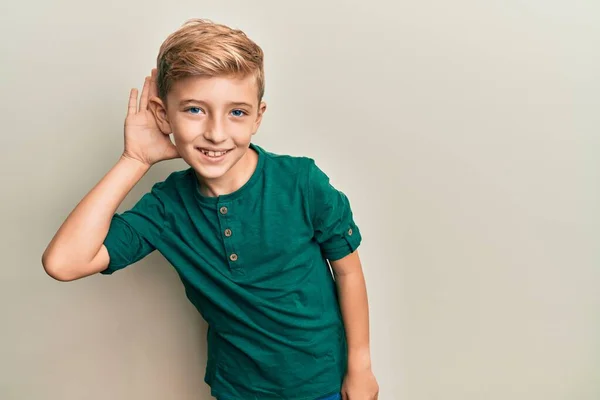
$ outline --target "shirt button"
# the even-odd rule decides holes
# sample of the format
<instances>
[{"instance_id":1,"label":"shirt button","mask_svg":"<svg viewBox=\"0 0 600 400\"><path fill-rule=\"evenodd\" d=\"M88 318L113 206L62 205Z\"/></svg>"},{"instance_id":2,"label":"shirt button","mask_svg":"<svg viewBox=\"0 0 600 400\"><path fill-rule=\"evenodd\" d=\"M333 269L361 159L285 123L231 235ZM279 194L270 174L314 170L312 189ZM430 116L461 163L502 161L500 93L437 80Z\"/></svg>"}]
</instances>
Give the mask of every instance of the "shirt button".
<instances>
[{"instance_id":1,"label":"shirt button","mask_svg":"<svg viewBox=\"0 0 600 400\"><path fill-rule=\"evenodd\" d=\"M220 208L220 213L224 215L227 214L228 210L228 208L224 206Z\"/></svg>"},{"instance_id":2,"label":"shirt button","mask_svg":"<svg viewBox=\"0 0 600 400\"><path fill-rule=\"evenodd\" d=\"M350 237L353 233L353 231L351 227L348 231L348 235L350 235Z\"/></svg>"},{"instance_id":3,"label":"shirt button","mask_svg":"<svg viewBox=\"0 0 600 400\"><path fill-rule=\"evenodd\" d=\"M232 233L231 229L225 229L224 233L226 237L230 237L232 234Z\"/></svg>"},{"instance_id":4,"label":"shirt button","mask_svg":"<svg viewBox=\"0 0 600 400\"><path fill-rule=\"evenodd\" d=\"M230 260L234 262L237 261L238 257L237 254L233 253L234 254L231 254L229 258L230 258Z\"/></svg>"}]
</instances>

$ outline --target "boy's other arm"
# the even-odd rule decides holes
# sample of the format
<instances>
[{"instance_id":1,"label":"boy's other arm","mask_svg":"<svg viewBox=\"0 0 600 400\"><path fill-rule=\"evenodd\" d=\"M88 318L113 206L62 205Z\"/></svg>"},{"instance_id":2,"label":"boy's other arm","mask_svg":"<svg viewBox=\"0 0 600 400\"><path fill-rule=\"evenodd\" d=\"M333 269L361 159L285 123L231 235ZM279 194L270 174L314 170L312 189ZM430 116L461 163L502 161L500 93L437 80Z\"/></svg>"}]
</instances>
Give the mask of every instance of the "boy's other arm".
<instances>
[{"instance_id":1,"label":"boy's other arm","mask_svg":"<svg viewBox=\"0 0 600 400\"><path fill-rule=\"evenodd\" d=\"M42 263L46 272L55 279L62 281L70 281L97 273L107 268L110 260L108 252L103 243L109 229L112 217L125 197L149 169L149 165L123 155L116 164L81 201L69 215L47 247L42 257Z\"/></svg>"},{"instance_id":2,"label":"boy's other arm","mask_svg":"<svg viewBox=\"0 0 600 400\"><path fill-rule=\"evenodd\" d=\"M366 285L358 251L354 252L338 260L330 262L336 280L340 301L340 306L347 338L348 348L348 364L347 373L342 393L343 399L376 399L379 391L378 384L371 370L371 363L369 329L369 311Z\"/></svg>"}]
</instances>

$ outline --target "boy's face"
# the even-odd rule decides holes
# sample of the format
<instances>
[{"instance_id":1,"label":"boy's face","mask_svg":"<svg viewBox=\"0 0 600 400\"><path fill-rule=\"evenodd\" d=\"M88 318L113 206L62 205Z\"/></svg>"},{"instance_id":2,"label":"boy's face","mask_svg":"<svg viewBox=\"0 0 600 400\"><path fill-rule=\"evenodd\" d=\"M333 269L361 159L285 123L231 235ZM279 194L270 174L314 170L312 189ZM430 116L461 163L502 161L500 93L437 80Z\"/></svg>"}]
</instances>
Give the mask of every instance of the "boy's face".
<instances>
[{"instance_id":1,"label":"boy's face","mask_svg":"<svg viewBox=\"0 0 600 400\"><path fill-rule=\"evenodd\" d=\"M167 105L155 98L156 105L153 109L160 129L165 134L173 133L176 146L181 157L205 180L216 180L227 174L246 154L253 136L257 131L266 107L265 102L258 102L258 89L253 75L244 78L234 77L191 77L179 80L174 83L167 96Z\"/></svg>"}]
</instances>

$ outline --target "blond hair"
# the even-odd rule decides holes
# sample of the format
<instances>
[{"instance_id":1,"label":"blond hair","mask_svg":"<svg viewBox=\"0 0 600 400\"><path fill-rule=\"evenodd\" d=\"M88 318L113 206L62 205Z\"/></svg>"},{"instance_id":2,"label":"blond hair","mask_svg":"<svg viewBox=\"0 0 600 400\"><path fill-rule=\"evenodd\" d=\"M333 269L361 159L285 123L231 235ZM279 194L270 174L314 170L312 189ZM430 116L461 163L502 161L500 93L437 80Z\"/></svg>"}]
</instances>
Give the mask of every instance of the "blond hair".
<instances>
[{"instance_id":1,"label":"blond hair","mask_svg":"<svg viewBox=\"0 0 600 400\"><path fill-rule=\"evenodd\" d=\"M204 19L193 19L187 21L177 30L168 36L161 46L157 59L157 87L159 97L166 103L166 97L174 82L180 79L193 76L206 76L210 77L225 76L245 77L250 74L254 74L258 90L258 100L261 101L264 95L265 85L263 60L264 56L262 49L248 37L243 31L236 29Z\"/></svg>"}]
</instances>

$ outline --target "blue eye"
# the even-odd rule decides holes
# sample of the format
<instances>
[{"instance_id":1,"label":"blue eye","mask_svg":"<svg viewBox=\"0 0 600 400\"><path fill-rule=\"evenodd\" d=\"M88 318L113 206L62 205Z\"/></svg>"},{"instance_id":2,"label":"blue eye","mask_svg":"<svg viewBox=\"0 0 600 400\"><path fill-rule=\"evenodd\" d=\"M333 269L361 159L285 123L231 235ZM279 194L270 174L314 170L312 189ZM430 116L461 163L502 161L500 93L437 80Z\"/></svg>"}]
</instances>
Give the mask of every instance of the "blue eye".
<instances>
[{"instance_id":1,"label":"blue eye","mask_svg":"<svg viewBox=\"0 0 600 400\"><path fill-rule=\"evenodd\" d=\"M233 110L232 113L235 117L240 117L246 115L246 112L242 110L236 109L237 110Z\"/></svg>"},{"instance_id":2,"label":"blue eye","mask_svg":"<svg viewBox=\"0 0 600 400\"><path fill-rule=\"evenodd\" d=\"M200 108L196 107L191 107L186 110L186 111L190 112L190 113L195 115L199 114L202 110Z\"/></svg>"}]
</instances>

